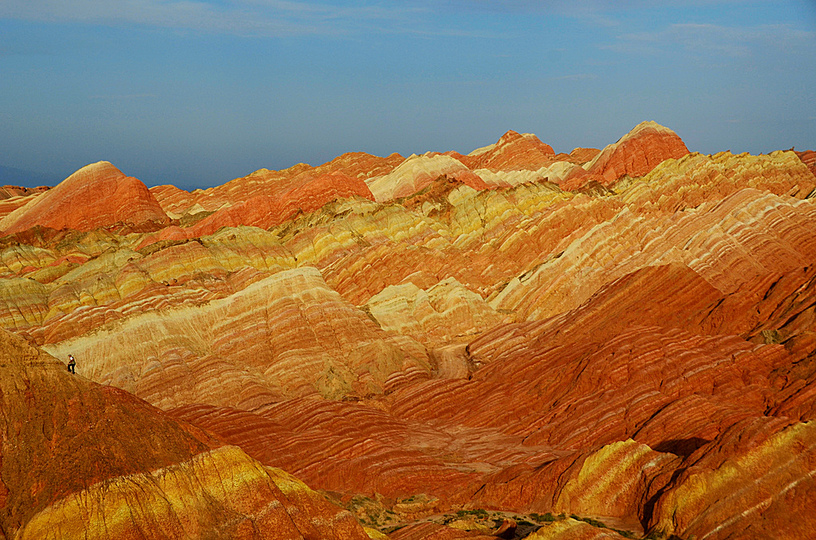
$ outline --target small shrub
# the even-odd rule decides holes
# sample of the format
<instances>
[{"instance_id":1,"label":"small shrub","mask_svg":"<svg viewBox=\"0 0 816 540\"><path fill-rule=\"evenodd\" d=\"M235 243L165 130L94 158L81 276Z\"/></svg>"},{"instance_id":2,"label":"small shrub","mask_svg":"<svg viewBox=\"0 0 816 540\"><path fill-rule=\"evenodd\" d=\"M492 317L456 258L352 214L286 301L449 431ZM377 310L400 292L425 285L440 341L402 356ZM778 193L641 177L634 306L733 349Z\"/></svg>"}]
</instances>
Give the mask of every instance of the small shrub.
<instances>
[{"instance_id":1,"label":"small shrub","mask_svg":"<svg viewBox=\"0 0 816 540\"><path fill-rule=\"evenodd\" d=\"M608 528L604 523L598 520L592 518L586 517L581 517L571 513L570 517L575 520L584 522L592 526L599 528Z\"/></svg>"},{"instance_id":2,"label":"small shrub","mask_svg":"<svg viewBox=\"0 0 816 540\"><path fill-rule=\"evenodd\" d=\"M557 518L550 513L548 512L543 515L536 513L532 513L528 515L537 522L541 523L542 522L554 522Z\"/></svg>"},{"instance_id":3,"label":"small shrub","mask_svg":"<svg viewBox=\"0 0 816 540\"><path fill-rule=\"evenodd\" d=\"M489 515L487 511L483 509L474 509L472 510L458 510L456 513L458 517L463 517L469 515L484 519L488 518Z\"/></svg>"}]
</instances>

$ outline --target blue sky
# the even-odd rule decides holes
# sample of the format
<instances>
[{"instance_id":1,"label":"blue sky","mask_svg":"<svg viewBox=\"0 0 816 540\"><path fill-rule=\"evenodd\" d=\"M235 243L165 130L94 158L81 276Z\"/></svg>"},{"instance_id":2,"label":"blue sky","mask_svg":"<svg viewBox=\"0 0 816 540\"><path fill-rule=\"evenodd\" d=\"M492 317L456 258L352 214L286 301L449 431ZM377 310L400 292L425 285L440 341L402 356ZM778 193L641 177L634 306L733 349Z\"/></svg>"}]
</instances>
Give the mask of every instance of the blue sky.
<instances>
[{"instance_id":1,"label":"blue sky","mask_svg":"<svg viewBox=\"0 0 816 540\"><path fill-rule=\"evenodd\" d=\"M693 151L768 152L779 148L816 149L816 0L760 1L465 0L349 1L210 0L1 0L0 5L0 165L41 173L59 181L87 163L105 159L149 185L171 183L185 188L214 186L262 167L280 169L302 162L318 165L350 150L382 155L454 150L465 152L496 141L507 129L534 133L560 152L579 146L604 147L644 120L654 120L675 130Z\"/></svg>"}]
</instances>

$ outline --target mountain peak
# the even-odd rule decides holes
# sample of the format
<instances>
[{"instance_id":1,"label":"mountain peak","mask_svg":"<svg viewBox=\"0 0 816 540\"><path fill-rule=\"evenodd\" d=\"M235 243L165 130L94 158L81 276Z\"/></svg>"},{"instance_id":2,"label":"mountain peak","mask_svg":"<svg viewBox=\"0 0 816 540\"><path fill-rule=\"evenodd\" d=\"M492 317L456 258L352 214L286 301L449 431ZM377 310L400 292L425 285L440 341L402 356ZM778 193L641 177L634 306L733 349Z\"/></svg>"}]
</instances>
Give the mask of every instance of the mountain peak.
<instances>
[{"instance_id":1,"label":"mountain peak","mask_svg":"<svg viewBox=\"0 0 816 540\"><path fill-rule=\"evenodd\" d=\"M122 223L134 226L144 226L150 224L167 224L169 219L147 187L138 179L127 176L110 162L100 161L80 168L57 186L9 214L0 221L0 228L7 234L23 231L38 225L55 229L72 229L86 231Z\"/></svg>"},{"instance_id":2,"label":"mountain peak","mask_svg":"<svg viewBox=\"0 0 816 540\"><path fill-rule=\"evenodd\" d=\"M551 163L555 154L551 146L544 143L535 135L531 133L525 133L521 134L513 130L507 130L496 143L472 151L467 156L463 156L465 164L472 169L489 169L494 171L501 169L520 170L518 169L535 170Z\"/></svg>"},{"instance_id":3,"label":"mountain peak","mask_svg":"<svg viewBox=\"0 0 816 540\"><path fill-rule=\"evenodd\" d=\"M690 153L682 139L672 130L653 121L644 121L637 125L615 143L607 146L591 161L585 166L590 174L597 174L603 178L603 184L608 186L623 176L639 177L645 175L665 159L677 159Z\"/></svg>"}]
</instances>

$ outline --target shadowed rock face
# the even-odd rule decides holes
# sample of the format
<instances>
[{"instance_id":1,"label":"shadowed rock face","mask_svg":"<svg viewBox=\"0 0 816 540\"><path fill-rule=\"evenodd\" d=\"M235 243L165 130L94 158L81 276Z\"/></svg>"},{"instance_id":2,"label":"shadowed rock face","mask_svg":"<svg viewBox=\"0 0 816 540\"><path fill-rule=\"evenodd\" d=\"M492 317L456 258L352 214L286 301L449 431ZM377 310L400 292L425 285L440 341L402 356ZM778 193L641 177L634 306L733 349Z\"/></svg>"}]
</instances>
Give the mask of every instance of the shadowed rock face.
<instances>
[{"instance_id":1,"label":"shadowed rock face","mask_svg":"<svg viewBox=\"0 0 816 540\"><path fill-rule=\"evenodd\" d=\"M81 424L114 430L75 438L80 450L110 436L64 485L56 480L64 449L49 433L78 428L68 407L35 392L37 421L3 437L31 442L3 454L4 530L37 537L85 533L89 522L77 515L111 515L124 508L146 508L144 520L170 519L174 535L243 536L270 526L278 537L351 537L362 532L353 521L275 466L325 491L371 523L403 524L394 538L473 538L486 533L474 520L421 521L466 507L555 514L532 538L604 538L618 535L588 518L598 518L623 531L704 538L806 537L816 526L808 510L816 501L812 423L816 414L816 250L812 241L816 212L809 196L816 186L809 153L777 152L762 156L690 153L675 133L648 121L600 152L587 148L560 155L532 135L508 132L497 143L470 153L378 158L353 152L317 168L302 164L283 171L262 170L219 187L189 193L166 185L151 190L174 223L154 232L131 227L68 230L25 224L0 239L0 324L59 357L77 356L77 377L51 361L53 376L40 385L85 396ZM44 377L24 368L3 385L3 394L24 403L28 387L13 381ZM127 456L142 433L169 433L141 444L152 450L137 460L113 460L106 456ZM22 464L39 444L53 449L24 474ZM28 209L60 188L29 196ZM113 387L135 393L168 415ZM214 477L246 478L231 484Z\"/></svg>"},{"instance_id":2,"label":"shadowed rock face","mask_svg":"<svg viewBox=\"0 0 816 540\"><path fill-rule=\"evenodd\" d=\"M3 421L0 479L0 528L6 538L130 538L135 536L153 538L219 537L224 538L368 538L349 514L329 504L299 481L281 471L264 467L236 447L228 447L199 429L172 419L157 409L119 389L98 385L67 371L64 364L5 331L0 332L0 359Z\"/></svg>"},{"instance_id":3,"label":"shadowed rock face","mask_svg":"<svg viewBox=\"0 0 816 540\"><path fill-rule=\"evenodd\" d=\"M215 440L196 430L168 418L156 409L116 388L103 387L67 372L64 364L9 333L0 334L0 361L4 424L2 457L3 501L3 529L9 537L35 514L62 498L108 479L165 467L186 460L217 445Z\"/></svg>"}]
</instances>

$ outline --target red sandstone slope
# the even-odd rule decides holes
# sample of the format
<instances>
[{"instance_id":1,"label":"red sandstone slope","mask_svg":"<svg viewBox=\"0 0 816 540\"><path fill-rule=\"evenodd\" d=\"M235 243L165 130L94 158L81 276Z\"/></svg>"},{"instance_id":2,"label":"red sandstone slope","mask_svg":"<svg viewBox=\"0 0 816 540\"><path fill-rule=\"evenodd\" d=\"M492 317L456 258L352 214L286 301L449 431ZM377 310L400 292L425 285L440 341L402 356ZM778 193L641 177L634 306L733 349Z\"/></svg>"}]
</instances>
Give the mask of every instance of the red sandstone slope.
<instances>
[{"instance_id":1,"label":"red sandstone slope","mask_svg":"<svg viewBox=\"0 0 816 540\"><path fill-rule=\"evenodd\" d=\"M0 221L0 228L7 234L23 231L38 225L55 229L70 229L86 231L117 224L153 228L167 224L169 220L146 186L136 178L128 177L108 162L99 162L80 169L54 188L40 195L24 206L9 214Z\"/></svg>"},{"instance_id":2,"label":"red sandstone slope","mask_svg":"<svg viewBox=\"0 0 816 540\"><path fill-rule=\"evenodd\" d=\"M192 235L196 237L211 234L220 227L227 226L247 225L265 228L280 224L299 212L310 212L320 208L332 200L357 196L373 200L373 196L364 181L337 172L313 176L307 174L299 175L296 179L286 185L272 186L265 193L254 196L245 201L218 211L192 228Z\"/></svg>"},{"instance_id":3,"label":"red sandstone slope","mask_svg":"<svg viewBox=\"0 0 816 540\"><path fill-rule=\"evenodd\" d=\"M372 174L355 154L338 157L347 176L300 166L284 172L262 171L219 191L224 206L211 215L203 203L157 236L30 229L0 241L0 320L61 355L73 351L90 377L125 388L241 448L264 465L280 466L349 504L381 505L408 520L465 506L610 518L632 530L699 538L806 537L816 524L806 510L816 504L816 296L816 252L810 240L816 219L812 193L816 178L793 151L764 156L691 154L660 162L660 150L644 160L652 169L637 178L636 157L649 151L636 145L619 156L627 178L613 186L568 193L537 177L578 178L573 162L510 172L489 188L421 175L451 167L460 175L474 174L468 166L442 154L411 157L395 167L381 161ZM171 475L150 473L150 483L185 477L193 469L245 471L254 461L217 448L179 464ZM559 520L535 537L590 537L616 534L573 520ZM333 186L353 185L353 180L381 180L384 199L331 197ZM405 538L473 536L430 525L413 525L399 534ZM248 221L263 226L277 215L289 217L266 230L241 226ZM52 506L67 516L77 502L59 502ZM185 199L185 191L165 189L168 200ZM577 163L593 152L575 151Z\"/></svg>"},{"instance_id":4,"label":"red sandstone slope","mask_svg":"<svg viewBox=\"0 0 816 540\"><path fill-rule=\"evenodd\" d=\"M812 369L783 373L795 359L784 346L749 343L737 336L720 334L723 324L751 324L755 311L748 303L725 321L716 311L730 297L773 297L774 283L724 296L685 266L649 268L617 281L576 310L557 320L498 327L469 345L469 361L483 366L468 380L419 381L373 403L347 404L300 400L267 406L252 412L187 406L173 413L211 429L265 463L286 467L324 489L399 498L419 490L439 498L435 508L442 511L457 503L527 512L561 512L628 520L667 533L725 538L741 530L752 531L748 537L772 537L790 508L784 493L796 487L798 509L816 503L816 433L811 412L768 419L768 412L788 394L812 401ZM783 538L793 538L816 525L811 515L800 519ZM797 296L813 275L783 289ZM769 506L765 522L750 513L757 505ZM777 446L798 456L791 461L773 451ZM681 329L694 320L695 333Z\"/></svg>"},{"instance_id":5,"label":"red sandstone slope","mask_svg":"<svg viewBox=\"0 0 816 540\"><path fill-rule=\"evenodd\" d=\"M816 176L816 151L808 150L809 151L796 152L797 155L804 164L807 165L811 172Z\"/></svg>"},{"instance_id":6,"label":"red sandstone slope","mask_svg":"<svg viewBox=\"0 0 816 540\"><path fill-rule=\"evenodd\" d=\"M229 206L244 203L256 198L287 192L303 184L304 180L340 175L357 180L364 180L370 177L387 174L403 161L403 157L396 153L384 158L361 152L348 152L316 168L302 163L280 171L261 169L243 177L237 178L222 185L207 189L188 192L172 186L157 186L150 189L165 211L175 216L180 216L202 212L213 212Z\"/></svg>"},{"instance_id":7,"label":"red sandstone slope","mask_svg":"<svg viewBox=\"0 0 816 540\"><path fill-rule=\"evenodd\" d=\"M236 448L226 446L200 430L177 421L121 390L96 384L66 371L65 365L3 330L0 334L0 388L2 392L2 462L0 474L0 537L25 539L114 538L337 538L368 538L349 514L327 503L295 479L279 471L262 467Z\"/></svg>"},{"instance_id":8,"label":"red sandstone slope","mask_svg":"<svg viewBox=\"0 0 816 540\"><path fill-rule=\"evenodd\" d=\"M313 176L309 171L298 175L294 178L269 184L257 194L237 203L223 207L190 227L169 227L144 242L142 246L161 240L183 240L210 235L223 227L252 226L266 229L284 222L298 214L317 210L333 200L346 198L359 197L373 200L373 195L362 179L350 177L338 172L329 173Z\"/></svg>"},{"instance_id":9,"label":"red sandstone slope","mask_svg":"<svg viewBox=\"0 0 816 540\"><path fill-rule=\"evenodd\" d=\"M644 176L664 160L672 158L680 158L690 152L678 135L671 130L653 122L642 122L617 142L604 148L586 167L590 175L600 176L604 185L609 186L624 175L635 177Z\"/></svg>"},{"instance_id":10,"label":"red sandstone slope","mask_svg":"<svg viewBox=\"0 0 816 540\"><path fill-rule=\"evenodd\" d=\"M488 169L494 171L504 171L520 169L536 170L555 161L555 153L552 147L539 140L535 135L529 133L521 134L509 129L495 144L475 150L466 156L455 153L450 154L471 169Z\"/></svg>"}]
</instances>

